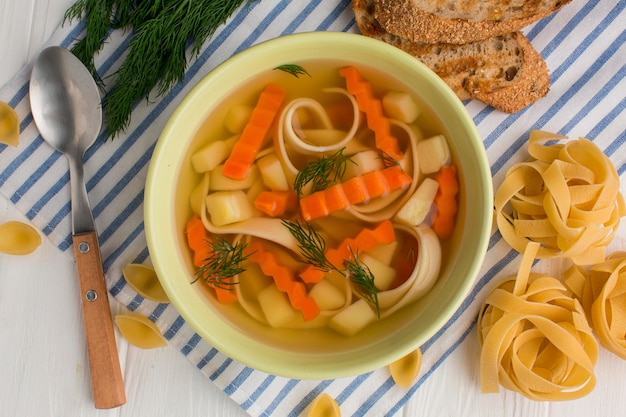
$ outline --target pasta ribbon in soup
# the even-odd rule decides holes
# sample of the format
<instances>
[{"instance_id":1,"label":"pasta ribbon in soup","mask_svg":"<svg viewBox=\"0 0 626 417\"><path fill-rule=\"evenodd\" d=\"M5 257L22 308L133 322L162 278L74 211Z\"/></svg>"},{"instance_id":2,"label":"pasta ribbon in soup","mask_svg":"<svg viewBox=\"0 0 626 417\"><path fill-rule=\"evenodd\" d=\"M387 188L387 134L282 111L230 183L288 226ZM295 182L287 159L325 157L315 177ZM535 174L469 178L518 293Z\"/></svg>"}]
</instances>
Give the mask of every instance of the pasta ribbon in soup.
<instances>
[{"instance_id":1,"label":"pasta ribbon in soup","mask_svg":"<svg viewBox=\"0 0 626 417\"><path fill-rule=\"evenodd\" d=\"M334 335L352 336L420 299L432 289L437 282L448 245L442 243L432 227L437 215L437 195L443 191L435 176L454 163L444 134L429 113L406 91L389 91L384 81L370 82L354 67L345 70L319 65L321 82L316 80L318 72L310 70L310 79L289 82L279 77L271 77L272 88L257 86L245 91L281 92L281 101L271 100L272 111L255 111L263 100L251 95L246 102L230 103L222 126L207 122L212 137L190 154L190 164L198 179L189 197L190 214L186 228L193 266L216 275L203 278L212 287L217 303L234 305L238 315L274 328L287 329L327 329ZM264 128L253 149L238 145L254 121L256 112L266 122L271 118L274 122L271 129ZM246 178L225 174L226 161L245 161ZM224 241L241 251L239 260L231 253L215 254L215 241ZM434 151L439 156L428 165L428 172L422 171L420 158L426 161ZM418 155L418 145L424 137L423 129L432 139L422 146L424 155ZM232 260L227 271L215 263L221 257ZM417 195L418 187L425 181L428 185ZM448 222L454 231L454 218Z\"/></svg>"},{"instance_id":2,"label":"pasta ribbon in soup","mask_svg":"<svg viewBox=\"0 0 626 417\"><path fill-rule=\"evenodd\" d=\"M495 195L495 205L497 225L504 239L519 252L523 251L528 239L543 244L537 253L537 258L569 258L579 265L589 265L604 261L606 248L613 238L619 226L620 218L626 214L626 207L620 191L619 177L609 158L592 142L583 138L544 146L543 141L561 141L565 137L545 132L533 131L530 135L528 149L532 160L516 164L508 171L504 180Z\"/></svg>"}]
</instances>

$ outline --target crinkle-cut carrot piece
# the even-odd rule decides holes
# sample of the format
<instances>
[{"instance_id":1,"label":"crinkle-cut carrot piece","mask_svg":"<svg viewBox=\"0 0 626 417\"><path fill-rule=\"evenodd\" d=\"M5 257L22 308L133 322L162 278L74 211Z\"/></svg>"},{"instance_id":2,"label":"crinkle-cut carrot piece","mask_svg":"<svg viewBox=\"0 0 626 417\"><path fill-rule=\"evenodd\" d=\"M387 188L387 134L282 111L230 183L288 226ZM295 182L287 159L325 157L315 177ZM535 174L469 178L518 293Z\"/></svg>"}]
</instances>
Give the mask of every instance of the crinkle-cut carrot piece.
<instances>
[{"instance_id":1,"label":"crinkle-cut carrot piece","mask_svg":"<svg viewBox=\"0 0 626 417\"><path fill-rule=\"evenodd\" d=\"M189 246L193 253L193 265L198 268L204 265L206 259L210 257L212 251L211 244L214 240L209 234L199 216L194 215L187 221L186 228L187 241ZM237 300L236 293L230 289L218 287L209 282L206 284L215 290L216 296L219 302L224 303L229 303Z\"/></svg>"},{"instance_id":2,"label":"crinkle-cut carrot piece","mask_svg":"<svg viewBox=\"0 0 626 417\"><path fill-rule=\"evenodd\" d=\"M347 91L355 96L359 109L365 113L367 118L368 127L375 132L376 147L395 160L400 160L402 156L397 140L391 133L391 127L390 120L384 115L381 100L374 97L371 86L367 81L363 79L361 74L357 68L353 66L349 66L341 69L338 73L345 78Z\"/></svg>"},{"instance_id":3,"label":"crinkle-cut carrot piece","mask_svg":"<svg viewBox=\"0 0 626 417\"><path fill-rule=\"evenodd\" d=\"M404 188L412 182L412 177L406 173L397 165L379 170L371 171L361 176L355 177L324 190L317 191L300 199L300 213L303 220L308 221L326 216L333 212L346 209L352 205L360 204L375 198L383 197L392 191Z\"/></svg>"},{"instance_id":4,"label":"crinkle-cut carrot piece","mask_svg":"<svg viewBox=\"0 0 626 417\"><path fill-rule=\"evenodd\" d=\"M321 270L314 267L308 267L300 273L299 276L302 281L306 283L316 283L323 279L326 273L326 272Z\"/></svg>"},{"instance_id":5,"label":"crinkle-cut carrot piece","mask_svg":"<svg viewBox=\"0 0 626 417\"><path fill-rule=\"evenodd\" d=\"M357 176L347 180L342 184L344 193L351 205L354 205L368 202L370 198L365 185L361 176Z\"/></svg>"},{"instance_id":6,"label":"crinkle-cut carrot piece","mask_svg":"<svg viewBox=\"0 0 626 417\"><path fill-rule=\"evenodd\" d=\"M254 202L256 208L263 213L273 217L284 215L286 212L294 210L297 208L297 199L296 194L292 191L273 190L271 191L262 191L257 197Z\"/></svg>"},{"instance_id":7,"label":"crinkle-cut carrot piece","mask_svg":"<svg viewBox=\"0 0 626 417\"><path fill-rule=\"evenodd\" d=\"M454 231L455 223L455 219L458 209L456 198L459 190L459 186L456 173L456 166L452 165L442 167L440 171L435 178L439 184L439 188L434 200L437 208L437 212L433 224L433 230L439 237L444 239L450 237Z\"/></svg>"},{"instance_id":8,"label":"crinkle-cut carrot piece","mask_svg":"<svg viewBox=\"0 0 626 417\"><path fill-rule=\"evenodd\" d=\"M401 167L396 165L397 166L392 166L385 169L381 170L381 173L385 179L388 185L391 190L395 190L402 189L407 187L411 184L412 180L411 176L407 174L403 171Z\"/></svg>"},{"instance_id":9,"label":"crinkle-cut carrot piece","mask_svg":"<svg viewBox=\"0 0 626 417\"><path fill-rule=\"evenodd\" d=\"M200 217L194 214L188 221L186 225L186 232L188 244L193 253L193 264L195 267L199 267L203 265L205 260L209 257L212 250L210 244L213 240L204 226Z\"/></svg>"},{"instance_id":10,"label":"crinkle-cut carrot piece","mask_svg":"<svg viewBox=\"0 0 626 417\"><path fill-rule=\"evenodd\" d=\"M345 239L334 248L326 248L325 253L326 259L335 267L339 269L343 267L344 260L349 259L352 253L357 253L371 251L379 245L393 242L396 238L395 231L390 220L385 220L371 229L367 228L363 228L355 237ZM327 273L310 265L299 274L301 280L307 283L314 283L319 282Z\"/></svg>"},{"instance_id":11,"label":"crinkle-cut carrot piece","mask_svg":"<svg viewBox=\"0 0 626 417\"><path fill-rule=\"evenodd\" d=\"M326 201L326 194L322 191L318 191L302 198L299 201L300 210L301 216L305 221L309 221L317 218L324 217L330 214Z\"/></svg>"},{"instance_id":12,"label":"crinkle-cut carrot piece","mask_svg":"<svg viewBox=\"0 0 626 417\"><path fill-rule=\"evenodd\" d=\"M388 244L393 242L396 240L395 231L391 222L392 221L383 221L374 228L369 230L377 244ZM362 233L368 233L365 229ZM369 249L368 250L373 249L373 247Z\"/></svg>"},{"instance_id":13,"label":"crinkle-cut carrot piece","mask_svg":"<svg viewBox=\"0 0 626 417\"><path fill-rule=\"evenodd\" d=\"M237 180L243 180L248 176L251 167L259 151L262 147L269 131L279 111L285 96L285 91L276 84L270 83L265 88L261 94L252 112L250 119L246 125L239 139L235 145L230 155L225 162L222 171L223 175L229 178Z\"/></svg>"},{"instance_id":14,"label":"crinkle-cut carrot piece","mask_svg":"<svg viewBox=\"0 0 626 417\"><path fill-rule=\"evenodd\" d=\"M346 209L350 204L346 197L341 184L336 184L326 189L324 193L327 209L330 212L334 212Z\"/></svg>"},{"instance_id":15,"label":"crinkle-cut carrot piece","mask_svg":"<svg viewBox=\"0 0 626 417\"><path fill-rule=\"evenodd\" d=\"M278 259L274 253L267 251L265 247L259 242L253 242L246 248L250 261L257 263L265 275L272 277L277 288L282 292L286 293L293 308L300 311L305 321L309 321L315 318L319 315L320 311L319 307L313 298L308 296L305 285L301 282L297 281L294 273L291 269L280 264Z\"/></svg>"},{"instance_id":16,"label":"crinkle-cut carrot piece","mask_svg":"<svg viewBox=\"0 0 626 417\"><path fill-rule=\"evenodd\" d=\"M207 245L205 241L207 234L207 232L200 217L196 215L190 217L186 224L186 228L187 241L190 249L195 250L201 247Z\"/></svg>"},{"instance_id":17,"label":"crinkle-cut carrot piece","mask_svg":"<svg viewBox=\"0 0 626 417\"><path fill-rule=\"evenodd\" d=\"M372 171L362 175L362 178L370 198L375 198L387 195L389 193L390 189L389 185L384 175L379 171Z\"/></svg>"},{"instance_id":18,"label":"crinkle-cut carrot piece","mask_svg":"<svg viewBox=\"0 0 626 417\"><path fill-rule=\"evenodd\" d=\"M214 285L210 283L206 284L215 290L216 297L218 301L223 304L231 303L237 301L237 297L236 292L232 289L220 287ZM233 281L233 285L235 285L234 283Z\"/></svg>"}]
</instances>

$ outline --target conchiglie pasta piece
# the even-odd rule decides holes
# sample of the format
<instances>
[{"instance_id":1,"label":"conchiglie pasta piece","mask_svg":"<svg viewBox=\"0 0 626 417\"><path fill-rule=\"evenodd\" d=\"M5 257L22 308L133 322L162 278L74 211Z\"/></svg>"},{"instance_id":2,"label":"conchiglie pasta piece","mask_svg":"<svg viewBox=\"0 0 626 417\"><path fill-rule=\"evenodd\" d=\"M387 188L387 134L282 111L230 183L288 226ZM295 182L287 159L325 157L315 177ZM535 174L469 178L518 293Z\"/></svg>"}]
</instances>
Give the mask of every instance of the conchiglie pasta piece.
<instances>
[{"instance_id":1,"label":"conchiglie pasta piece","mask_svg":"<svg viewBox=\"0 0 626 417\"><path fill-rule=\"evenodd\" d=\"M341 417L341 412L339 406L335 400L326 393L322 393L311 403L307 417Z\"/></svg>"},{"instance_id":2,"label":"conchiglie pasta piece","mask_svg":"<svg viewBox=\"0 0 626 417\"><path fill-rule=\"evenodd\" d=\"M115 316L115 322L121 333L128 342L137 347L144 349L151 349L166 346L167 342L156 325L149 319L137 313L128 313L130 314L119 315Z\"/></svg>"},{"instance_id":3,"label":"conchiglie pasta piece","mask_svg":"<svg viewBox=\"0 0 626 417\"><path fill-rule=\"evenodd\" d=\"M162 303L169 303L169 299L161 285L154 269L148 266L140 264L128 264L123 269L123 275L129 285L141 296L150 300Z\"/></svg>"},{"instance_id":4,"label":"conchiglie pasta piece","mask_svg":"<svg viewBox=\"0 0 626 417\"><path fill-rule=\"evenodd\" d=\"M19 119L17 114L13 108L4 102L0 102L0 143L12 146L17 147L19 143L19 134L20 132Z\"/></svg>"},{"instance_id":5,"label":"conchiglie pasta piece","mask_svg":"<svg viewBox=\"0 0 626 417\"><path fill-rule=\"evenodd\" d=\"M25 255L31 253L41 245L41 237L37 231L30 225L17 221L10 221L0 225L0 252L13 255Z\"/></svg>"},{"instance_id":6,"label":"conchiglie pasta piece","mask_svg":"<svg viewBox=\"0 0 626 417\"><path fill-rule=\"evenodd\" d=\"M389 365L389 369L394 382L399 386L406 389L412 385L416 378L420 370L422 362L422 354L419 348L401 358L393 362Z\"/></svg>"}]
</instances>

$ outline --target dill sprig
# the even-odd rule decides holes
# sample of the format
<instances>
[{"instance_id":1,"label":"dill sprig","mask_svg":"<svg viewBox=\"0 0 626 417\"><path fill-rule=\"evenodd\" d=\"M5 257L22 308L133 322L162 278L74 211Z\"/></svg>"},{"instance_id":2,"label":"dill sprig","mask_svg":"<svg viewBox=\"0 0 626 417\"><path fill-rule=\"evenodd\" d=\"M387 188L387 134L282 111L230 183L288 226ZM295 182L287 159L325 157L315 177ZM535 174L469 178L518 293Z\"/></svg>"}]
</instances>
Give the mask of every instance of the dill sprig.
<instances>
[{"instance_id":1,"label":"dill sprig","mask_svg":"<svg viewBox=\"0 0 626 417\"><path fill-rule=\"evenodd\" d=\"M333 270L350 279L355 285L357 290L362 297L375 306L379 319L380 317L380 308L378 298L378 291L374 283L374 276L369 267L360 260L357 253L350 248L350 258L345 260L346 271L342 271L332 264L327 258L325 254L326 243L322 236L308 223L304 221L304 225L297 221L282 220L283 223L298 242L301 253L304 259L304 263L309 264L320 270L328 272Z\"/></svg>"},{"instance_id":2,"label":"dill sprig","mask_svg":"<svg viewBox=\"0 0 626 417\"><path fill-rule=\"evenodd\" d=\"M135 0L79 0L66 11L65 21L86 17L85 37L76 43L71 51L94 73L94 78L103 85L103 80L94 67L93 57L101 49L111 30L122 28L131 33L127 55L120 67L110 78L114 81L103 101L103 107L107 121L107 138L115 137L128 128L134 106L144 98L148 100L150 92L156 88L157 97L164 95L177 83L182 81L187 65L187 51L192 59L198 55L205 41L244 3L250 4L255 0L145 0L139 2Z\"/></svg>"},{"instance_id":3,"label":"dill sprig","mask_svg":"<svg viewBox=\"0 0 626 417\"><path fill-rule=\"evenodd\" d=\"M328 157L324 156L317 160L309 162L298 172L294 182L294 189L299 198L301 196L303 188L311 182L311 193L323 190L327 188L334 182L341 179L345 175L347 162L356 163L347 156L343 154L345 147L340 149Z\"/></svg>"},{"instance_id":4,"label":"dill sprig","mask_svg":"<svg viewBox=\"0 0 626 417\"><path fill-rule=\"evenodd\" d=\"M273 69L275 70L279 70L287 73L292 75L297 78L301 75L306 75L310 77L312 77L311 76L306 69L299 65L293 64L283 64Z\"/></svg>"},{"instance_id":5,"label":"dill sprig","mask_svg":"<svg viewBox=\"0 0 626 417\"><path fill-rule=\"evenodd\" d=\"M227 240L223 238L217 238L216 240L208 242L210 247L209 256L203 260L203 265L197 269L195 282L200 279L216 287L227 289L232 289L232 285L239 283L231 279L246 270L242 266L243 262L247 260L251 253L246 254L245 251L247 245L240 242L233 245Z\"/></svg>"},{"instance_id":6,"label":"dill sprig","mask_svg":"<svg viewBox=\"0 0 626 417\"><path fill-rule=\"evenodd\" d=\"M298 221L294 221L283 219L282 223L290 232L298 242L298 246L304 259L304 263L309 264L316 268L324 271L337 270L337 268L329 262L325 255L326 243L324 239L308 222L304 222L304 225Z\"/></svg>"},{"instance_id":7,"label":"dill sprig","mask_svg":"<svg viewBox=\"0 0 626 417\"><path fill-rule=\"evenodd\" d=\"M358 253L353 251L350 246L350 251L351 255L350 259L345 260L348 278L356 285L356 289L362 297L375 306L377 313L379 319L380 317L380 307L378 299L378 291L374 282L374 275L366 264L359 260Z\"/></svg>"},{"instance_id":8,"label":"dill sprig","mask_svg":"<svg viewBox=\"0 0 626 417\"><path fill-rule=\"evenodd\" d=\"M380 156L382 160L384 168L385 167L391 167L400 165L398 160L397 160L390 155L386 152L383 151Z\"/></svg>"}]
</instances>

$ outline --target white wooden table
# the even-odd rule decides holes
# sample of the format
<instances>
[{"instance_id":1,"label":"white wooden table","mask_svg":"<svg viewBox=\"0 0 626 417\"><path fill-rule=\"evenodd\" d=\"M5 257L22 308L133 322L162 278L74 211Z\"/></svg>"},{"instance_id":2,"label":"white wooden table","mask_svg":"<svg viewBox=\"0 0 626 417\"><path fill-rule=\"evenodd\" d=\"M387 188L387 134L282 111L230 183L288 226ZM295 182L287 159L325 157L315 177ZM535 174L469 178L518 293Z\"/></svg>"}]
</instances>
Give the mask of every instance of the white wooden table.
<instances>
[{"instance_id":1,"label":"white wooden table","mask_svg":"<svg viewBox=\"0 0 626 417\"><path fill-rule=\"evenodd\" d=\"M83 327L73 260L44 239L43 245L32 255L19 257L0 254L0 410L3 417L146 416L216 416L227 417L248 415L195 368L182 354L170 347L153 350L142 350L131 346L118 335L118 345L125 383L128 404L113 410L97 410L93 407ZM543 416L594 417L623 415L626 408L626 362L602 349L596 371L598 382L596 389L584 399L562 403L534 402L512 392L486 395L480 393L478 368L479 350L477 339L472 333L460 346L430 377L399 414L406 416ZM74 0L1 0L0 12L0 85L6 83L21 67L35 56L41 46L61 22L64 12ZM28 221L10 202L0 195L0 223L10 220ZM120 312L121 308L116 301L111 301L113 314Z\"/></svg>"}]
</instances>

